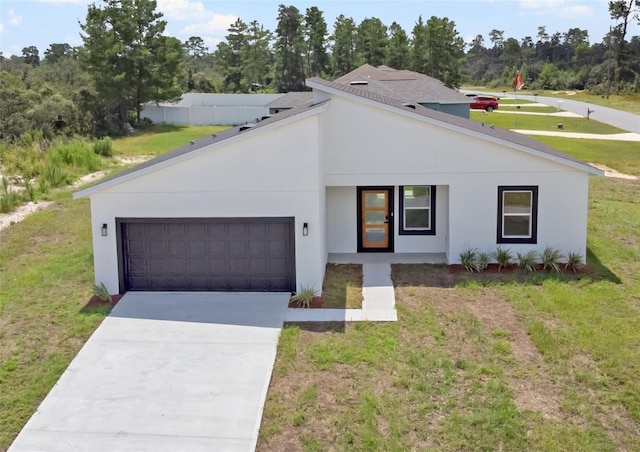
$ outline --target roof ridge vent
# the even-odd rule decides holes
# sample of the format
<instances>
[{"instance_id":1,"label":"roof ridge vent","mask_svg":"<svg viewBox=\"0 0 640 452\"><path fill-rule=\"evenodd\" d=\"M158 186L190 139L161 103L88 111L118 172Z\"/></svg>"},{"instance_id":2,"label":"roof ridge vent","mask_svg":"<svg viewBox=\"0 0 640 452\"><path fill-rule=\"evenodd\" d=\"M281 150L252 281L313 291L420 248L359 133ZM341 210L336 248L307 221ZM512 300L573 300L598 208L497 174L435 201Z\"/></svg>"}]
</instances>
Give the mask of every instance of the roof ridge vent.
<instances>
[{"instance_id":1,"label":"roof ridge vent","mask_svg":"<svg viewBox=\"0 0 640 452\"><path fill-rule=\"evenodd\" d=\"M355 86L368 85L368 81L366 80L352 80L350 83L350 85Z\"/></svg>"}]
</instances>

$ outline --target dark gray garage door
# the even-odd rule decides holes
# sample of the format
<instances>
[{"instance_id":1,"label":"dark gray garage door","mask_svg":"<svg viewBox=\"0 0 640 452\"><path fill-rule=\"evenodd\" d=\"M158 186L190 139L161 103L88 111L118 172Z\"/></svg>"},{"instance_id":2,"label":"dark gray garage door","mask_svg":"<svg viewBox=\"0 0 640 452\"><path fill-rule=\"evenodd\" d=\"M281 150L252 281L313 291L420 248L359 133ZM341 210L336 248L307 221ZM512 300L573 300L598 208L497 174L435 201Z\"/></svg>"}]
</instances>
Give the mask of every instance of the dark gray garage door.
<instances>
[{"instance_id":1,"label":"dark gray garage door","mask_svg":"<svg viewBox=\"0 0 640 452\"><path fill-rule=\"evenodd\" d=\"M294 218L260 218L204 219L119 219L120 267L121 290L206 291L291 291L295 289L294 237Z\"/></svg>"}]
</instances>

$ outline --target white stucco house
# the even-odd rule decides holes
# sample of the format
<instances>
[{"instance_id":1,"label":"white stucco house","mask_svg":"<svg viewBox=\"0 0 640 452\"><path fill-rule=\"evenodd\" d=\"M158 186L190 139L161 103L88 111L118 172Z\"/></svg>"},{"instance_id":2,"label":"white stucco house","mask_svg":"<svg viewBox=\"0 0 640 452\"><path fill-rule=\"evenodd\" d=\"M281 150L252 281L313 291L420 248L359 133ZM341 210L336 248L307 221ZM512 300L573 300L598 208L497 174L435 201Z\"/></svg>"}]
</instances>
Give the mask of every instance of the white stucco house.
<instances>
[{"instance_id":1,"label":"white stucco house","mask_svg":"<svg viewBox=\"0 0 640 452\"><path fill-rule=\"evenodd\" d=\"M306 81L314 94L311 102L250 125L238 127L191 143L76 193L74 198L90 198L96 283L103 282L112 293L135 290L247 291L294 291L302 285L321 290L326 263L338 257L342 260L385 257L392 261L459 262L459 254L466 249L495 250L498 244L520 252L544 250L547 246L586 255L587 213L589 175L602 175L601 171L530 138L381 94L359 79L356 83L338 83L315 78Z\"/></svg>"}]
</instances>

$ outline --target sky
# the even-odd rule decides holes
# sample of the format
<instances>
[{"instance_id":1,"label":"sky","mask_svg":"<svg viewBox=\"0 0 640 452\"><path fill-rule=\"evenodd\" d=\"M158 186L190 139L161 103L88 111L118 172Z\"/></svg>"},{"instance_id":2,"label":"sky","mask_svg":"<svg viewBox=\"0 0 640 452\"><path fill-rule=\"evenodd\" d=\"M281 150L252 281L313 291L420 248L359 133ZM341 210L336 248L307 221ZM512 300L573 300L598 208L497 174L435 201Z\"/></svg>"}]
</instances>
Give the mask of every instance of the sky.
<instances>
[{"instance_id":1,"label":"sky","mask_svg":"<svg viewBox=\"0 0 640 452\"><path fill-rule=\"evenodd\" d=\"M564 33L571 28L587 29L591 44L600 42L614 23L609 17L607 0L402 0L398 1L362 0L275 1L267 0L242 1L200 0L157 0L158 10L163 13L168 25L164 33L184 41L193 36L202 37L211 52L226 35L228 26L240 17L245 23L255 20L271 31L275 31L279 4L295 5L303 14L308 7L317 6L323 13L331 34L336 16L343 14L358 23L366 18L377 17L388 27L394 21L401 25L409 35L419 16L422 15L424 21L433 16L453 21L460 36L468 43L478 34L483 35L486 46L490 46L489 32L494 29L505 31L502 37L521 39L529 35L536 41L539 26L545 26L547 34ZM0 0L0 51L4 56L21 55L23 47L36 46L42 58L51 43L67 43L73 46L82 45L80 23L86 21L87 5L94 3L99 7L105 3L99 0ZM640 35L640 28L635 21L629 28L629 36Z\"/></svg>"}]
</instances>

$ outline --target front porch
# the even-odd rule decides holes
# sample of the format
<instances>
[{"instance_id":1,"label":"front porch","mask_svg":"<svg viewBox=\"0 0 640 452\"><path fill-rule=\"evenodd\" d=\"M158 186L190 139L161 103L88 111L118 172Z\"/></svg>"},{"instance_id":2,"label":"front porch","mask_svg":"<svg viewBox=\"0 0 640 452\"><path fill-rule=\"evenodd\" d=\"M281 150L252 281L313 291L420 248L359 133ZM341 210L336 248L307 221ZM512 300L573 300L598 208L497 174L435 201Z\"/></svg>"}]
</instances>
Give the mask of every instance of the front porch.
<instances>
[{"instance_id":1,"label":"front porch","mask_svg":"<svg viewBox=\"0 0 640 452\"><path fill-rule=\"evenodd\" d=\"M448 264L446 253L328 253L328 263L339 264L363 264L374 263L397 264L416 264L420 263L433 264Z\"/></svg>"}]
</instances>

